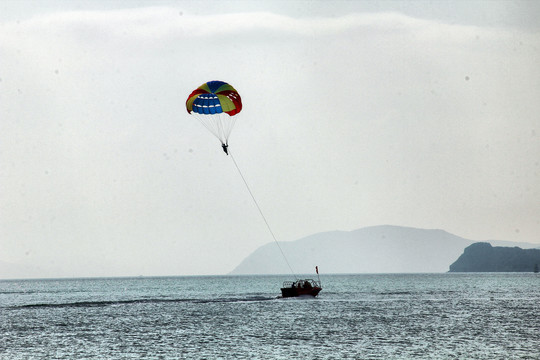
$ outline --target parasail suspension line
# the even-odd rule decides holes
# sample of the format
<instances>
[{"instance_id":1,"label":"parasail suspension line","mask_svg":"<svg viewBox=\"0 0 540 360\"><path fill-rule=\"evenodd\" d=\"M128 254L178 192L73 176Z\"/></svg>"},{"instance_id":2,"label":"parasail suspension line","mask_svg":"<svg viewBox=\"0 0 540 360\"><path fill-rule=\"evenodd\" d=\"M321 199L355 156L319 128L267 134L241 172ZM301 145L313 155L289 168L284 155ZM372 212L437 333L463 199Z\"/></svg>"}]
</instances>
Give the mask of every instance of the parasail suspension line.
<instances>
[{"instance_id":1,"label":"parasail suspension line","mask_svg":"<svg viewBox=\"0 0 540 360\"><path fill-rule=\"evenodd\" d=\"M298 280L298 279L285 255L270 226L257 201L252 192L248 184L232 154L229 149L228 154L231 158L250 195L259 212L265 223L272 237L279 249L283 257L295 279Z\"/></svg>"}]
</instances>

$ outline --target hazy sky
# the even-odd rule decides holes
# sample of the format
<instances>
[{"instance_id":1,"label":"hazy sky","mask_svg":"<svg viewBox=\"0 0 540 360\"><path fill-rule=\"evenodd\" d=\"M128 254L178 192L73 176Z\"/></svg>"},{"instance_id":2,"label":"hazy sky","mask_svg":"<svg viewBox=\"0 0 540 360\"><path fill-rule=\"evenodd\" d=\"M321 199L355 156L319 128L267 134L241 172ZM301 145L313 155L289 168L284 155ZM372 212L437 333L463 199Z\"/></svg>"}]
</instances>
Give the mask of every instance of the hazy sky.
<instances>
[{"instance_id":1,"label":"hazy sky","mask_svg":"<svg viewBox=\"0 0 540 360\"><path fill-rule=\"evenodd\" d=\"M188 93L209 79L230 82L241 94L244 106L230 140L230 147L279 241L289 241L321 231L348 230L382 224L442 229L473 240L496 239L540 243L540 1L445 2L209 1L1 1L0 10L0 262L30 266L44 276L178 275L227 273L255 249L272 240L232 162L221 150L220 143L184 110Z\"/></svg>"}]
</instances>

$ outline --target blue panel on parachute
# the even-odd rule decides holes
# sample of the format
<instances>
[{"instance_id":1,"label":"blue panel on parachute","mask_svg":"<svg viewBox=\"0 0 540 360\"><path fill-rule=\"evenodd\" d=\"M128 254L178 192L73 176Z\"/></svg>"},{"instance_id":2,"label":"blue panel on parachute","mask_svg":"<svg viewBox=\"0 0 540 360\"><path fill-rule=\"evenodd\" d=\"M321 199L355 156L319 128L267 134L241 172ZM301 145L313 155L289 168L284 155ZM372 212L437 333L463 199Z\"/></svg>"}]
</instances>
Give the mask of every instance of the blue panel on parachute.
<instances>
[{"instance_id":1,"label":"blue panel on parachute","mask_svg":"<svg viewBox=\"0 0 540 360\"><path fill-rule=\"evenodd\" d=\"M221 81L211 81L207 82L208 89L213 93L215 93L222 85L226 84L225 82Z\"/></svg>"},{"instance_id":2,"label":"blue panel on parachute","mask_svg":"<svg viewBox=\"0 0 540 360\"><path fill-rule=\"evenodd\" d=\"M223 112L219 99L216 95L212 94L201 94L194 100L193 105L193 111L200 114L214 114Z\"/></svg>"}]
</instances>

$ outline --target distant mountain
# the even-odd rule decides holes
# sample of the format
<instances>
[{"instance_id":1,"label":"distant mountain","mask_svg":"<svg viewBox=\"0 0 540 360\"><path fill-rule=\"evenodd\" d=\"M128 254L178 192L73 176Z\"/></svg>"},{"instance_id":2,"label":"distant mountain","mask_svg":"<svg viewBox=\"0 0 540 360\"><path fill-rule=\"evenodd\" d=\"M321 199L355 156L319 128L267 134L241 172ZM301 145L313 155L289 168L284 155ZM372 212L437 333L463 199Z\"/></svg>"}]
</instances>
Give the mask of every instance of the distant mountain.
<instances>
[{"instance_id":1,"label":"distant mountain","mask_svg":"<svg viewBox=\"0 0 540 360\"><path fill-rule=\"evenodd\" d=\"M490 243L481 242L475 243L467 247L464 252L454 263L450 265L450 272L529 272L538 271L540 264L540 249L524 249L517 247L493 247Z\"/></svg>"},{"instance_id":2,"label":"distant mountain","mask_svg":"<svg viewBox=\"0 0 540 360\"><path fill-rule=\"evenodd\" d=\"M344 231L333 231L314 234L295 241L279 243L295 273L314 273L314 268L317 264L321 272L326 273L416 273L447 272L450 266L462 253L465 248L475 242L449 233L445 231L393 226L386 225L364 228L348 232ZM230 274L284 274L291 273L276 244L272 242L259 248L246 258L233 270ZM538 247L538 244L516 243L501 241L489 241L492 245L503 246L519 246L523 248Z\"/></svg>"}]
</instances>

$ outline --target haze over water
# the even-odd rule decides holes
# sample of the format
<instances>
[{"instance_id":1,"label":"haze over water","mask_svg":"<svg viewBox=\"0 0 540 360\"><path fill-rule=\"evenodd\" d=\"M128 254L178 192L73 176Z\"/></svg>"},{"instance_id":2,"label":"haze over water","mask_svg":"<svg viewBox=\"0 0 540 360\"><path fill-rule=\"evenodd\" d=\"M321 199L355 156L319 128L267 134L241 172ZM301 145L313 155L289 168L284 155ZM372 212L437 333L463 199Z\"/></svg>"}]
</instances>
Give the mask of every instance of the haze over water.
<instances>
[{"instance_id":1,"label":"haze over water","mask_svg":"<svg viewBox=\"0 0 540 360\"><path fill-rule=\"evenodd\" d=\"M5 359L251 359L462 359L538 359L540 344L540 323L536 320L540 309L540 276L526 273L505 274L444 274L334 275L322 277L323 290L317 299L278 299L279 289L284 276L183 277L0 281L0 358Z\"/></svg>"},{"instance_id":2,"label":"haze over water","mask_svg":"<svg viewBox=\"0 0 540 360\"><path fill-rule=\"evenodd\" d=\"M272 241L231 159L223 153L220 142L185 110L188 95L205 81L220 80L235 86L243 103L228 146L279 241L293 241L315 233L336 230L346 231L383 224L444 230L470 240L494 239L537 243L540 230L540 143L539 138L540 86L540 1L237 1L143 0L91 1L0 1L0 187L0 276L6 278L198 275L226 274L260 246ZM402 258L385 258L391 264Z\"/></svg>"}]
</instances>

